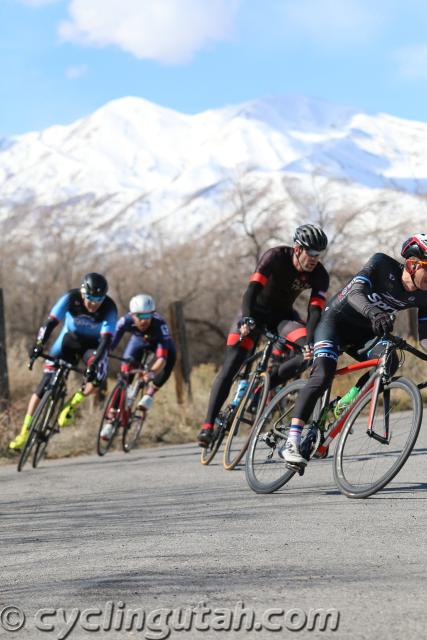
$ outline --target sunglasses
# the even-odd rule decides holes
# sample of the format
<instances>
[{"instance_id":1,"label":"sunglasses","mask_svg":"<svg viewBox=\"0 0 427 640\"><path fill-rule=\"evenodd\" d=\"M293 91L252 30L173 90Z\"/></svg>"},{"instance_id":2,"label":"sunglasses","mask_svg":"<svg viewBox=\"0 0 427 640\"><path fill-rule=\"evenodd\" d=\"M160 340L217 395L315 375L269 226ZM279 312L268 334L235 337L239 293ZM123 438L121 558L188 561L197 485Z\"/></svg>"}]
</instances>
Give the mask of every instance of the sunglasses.
<instances>
[{"instance_id":1,"label":"sunglasses","mask_svg":"<svg viewBox=\"0 0 427 640\"><path fill-rule=\"evenodd\" d=\"M135 315L137 319L142 320L150 319L154 316L153 315L152 313L137 313L133 314Z\"/></svg>"},{"instance_id":2,"label":"sunglasses","mask_svg":"<svg viewBox=\"0 0 427 640\"><path fill-rule=\"evenodd\" d=\"M424 269L427 269L427 261L425 260L421 260L417 258L413 259L408 259L408 262L415 267L420 267Z\"/></svg>"},{"instance_id":3,"label":"sunglasses","mask_svg":"<svg viewBox=\"0 0 427 640\"><path fill-rule=\"evenodd\" d=\"M322 252L321 252L314 250L309 249L305 249L306 253L311 257L318 257L320 256Z\"/></svg>"},{"instance_id":4,"label":"sunglasses","mask_svg":"<svg viewBox=\"0 0 427 640\"><path fill-rule=\"evenodd\" d=\"M98 303L102 302L105 298L105 295L101 296L97 296L86 293L84 295L86 300L87 299L90 302Z\"/></svg>"}]
</instances>

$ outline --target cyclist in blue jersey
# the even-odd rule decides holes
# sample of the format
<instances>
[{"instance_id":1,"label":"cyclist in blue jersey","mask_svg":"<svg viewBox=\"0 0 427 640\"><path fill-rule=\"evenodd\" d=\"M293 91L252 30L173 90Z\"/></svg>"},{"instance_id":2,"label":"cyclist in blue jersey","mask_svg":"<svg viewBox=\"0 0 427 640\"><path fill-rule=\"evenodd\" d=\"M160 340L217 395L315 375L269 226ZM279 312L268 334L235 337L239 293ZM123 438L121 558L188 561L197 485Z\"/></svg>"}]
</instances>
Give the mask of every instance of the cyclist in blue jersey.
<instances>
[{"instance_id":1,"label":"cyclist in blue jersey","mask_svg":"<svg viewBox=\"0 0 427 640\"><path fill-rule=\"evenodd\" d=\"M39 330L36 341L30 352L30 357L37 358L42 352L45 344L58 324L63 323L62 329L48 354L54 358L61 358L76 365L81 358L87 367L84 386L73 394L59 415L58 423L61 427L72 423L77 407L106 377L108 352L116 326L117 318L117 308L112 299L107 296L108 284L105 278L100 274L92 272L85 275L80 288L72 289L62 296L52 308L46 322ZM14 450L19 450L25 445L34 413L54 372L53 364L46 359L43 378L30 399L22 428L17 437L8 446Z\"/></svg>"},{"instance_id":2,"label":"cyclist in blue jersey","mask_svg":"<svg viewBox=\"0 0 427 640\"><path fill-rule=\"evenodd\" d=\"M146 392L138 403L138 408L146 411L151 408L154 394L166 383L170 376L176 361L176 348L165 319L159 314L155 312L156 308L155 300L149 294L138 294L131 299L129 304L130 312L119 319L114 336L111 343L110 350L114 349L119 343L125 333L130 333L130 338L124 350L123 355L128 361L121 366L122 373L128 374L132 367L137 367L141 360L144 352L148 351L154 354L155 358L144 376L145 382L149 383ZM112 426L107 422L103 428L107 430ZM109 437L108 433L101 432L101 437Z\"/></svg>"}]
</instances>

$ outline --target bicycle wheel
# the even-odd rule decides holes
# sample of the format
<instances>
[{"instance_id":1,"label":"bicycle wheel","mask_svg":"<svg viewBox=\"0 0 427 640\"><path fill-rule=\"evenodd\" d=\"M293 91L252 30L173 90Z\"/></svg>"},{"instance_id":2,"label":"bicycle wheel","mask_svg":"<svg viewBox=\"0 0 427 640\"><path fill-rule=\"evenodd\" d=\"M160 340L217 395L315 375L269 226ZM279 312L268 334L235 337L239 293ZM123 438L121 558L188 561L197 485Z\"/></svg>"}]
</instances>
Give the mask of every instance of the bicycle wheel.
<instances>
[{"instance_id":1,"label":"bicycle wheel","mask_svg":"<svg viewBox=\"0 0 427 640\"><path fill-rule=\"evenodd\" d=\"M296 471L288 469L283 460L278 454L278 449L286 442L295 405L298 395L305 385L307 380L297 380L287 385L275 396L262 413L251 436L246 462L246 478L250 488L257 493L267 494L276 491L284 485L295 475ZM311 437L310 421L302 432L301 447L302 449L307 437ZM318 419L321 404L319 400L313 413L312 419Z\"/></svg>"},{"instance_id":2,"label":"bicycle wheel","mask_svg":"<svg viewBox=\"0 0 427 640\"><path fill-rule=\"evenodd\" d=\"M26 443L22 451L19 459L17 468L18 472L22 471L28 459L32 449L37 440L37 436L49 410L50 406L51 391L49 389L43 396L34 414L30 429L29 435Z\"/></svg>"},{"instance_id":3,"label":"bicycle wheel","mask_svg":"<svg viewBox=\"0 0 427 640\"><path fill-rule=\"evenodd\" d=\"M33 456L32 463L33 468L36 468L45 455L48 443L51 435L58 432L57 421L65 400L65 394L58 396L54 401L51 397L49 409L46 414L46 417L40 425L40 429L36 438L36 445Z\"/></svg>"},{"instance_id":4,"label":"bicycle wheel","mask_svg":"<svg viewBox=\"0 0 427 640\"><path fill-rule=\"evenodd\" d=\"M104 456L111 447L120 424L120 416L121 396L124 390L121 384L117 383L108 397L102 416L97 437L97 452L99 456Z\"/></svg>"},{"instance_id":5,"label":"bicycle wheel","mask_svg":"<svg viewBox=\"0 0 427 640\"><path fill-rule=\"evenodd\" d=\"M259 374L255 372L249 380L248 387L235 413L224 448L223 463L225 470L233 470L243 457L248 447L252 431L257 419L265 405L269 388L269 382L270 378L268 372L263 372Z\"/></svg>"},{"instance_id":6,"label":"bicycle wheel","mask_svg":"<svg viewBox=\"0 0 427 640\"><path fill-rule=\"evenodd\" d=\"M211 443L206 447L201 448L200 462L204 465L209 465L214 458L220 448L226 434L229 422L232 418L231 417L234 413L234 408L230 405L225 411L220 413L215 423L214 437Z\"/></svg>"},{"instance_id":7,"label":"bicycle wheel","mask_svg":"<svg viewBox=\"0 0 427 640\"><path fill-rule=\"evenodd\" d=\"M369 415L372 410L371 401L371 393L363 397L355 406L348 417L338 443L334 458L334 476L337 486L344 495L353 498L365 498L385 487L399 472L413 449L420 429L422 417L422 401L420 393L415 384L403 377L392 381L380 391L375 409L373 425L374 435L369 435L367 430ZM385 429L389 432L388 437L384 439Z\"/></svg>"},{"instance_id":8,"label":"bicycle wheel","mask_svg":"<svg viewBox=\"0 0 427 640\"><path fill-rule=\"evenodd\" d=\"M138 409L130 412L128 423L123 429L122 444L123 451L127 453L136 446L142 430L142 428L146 418L146 410L142 409Z\"/></svg>"}]
</instances>

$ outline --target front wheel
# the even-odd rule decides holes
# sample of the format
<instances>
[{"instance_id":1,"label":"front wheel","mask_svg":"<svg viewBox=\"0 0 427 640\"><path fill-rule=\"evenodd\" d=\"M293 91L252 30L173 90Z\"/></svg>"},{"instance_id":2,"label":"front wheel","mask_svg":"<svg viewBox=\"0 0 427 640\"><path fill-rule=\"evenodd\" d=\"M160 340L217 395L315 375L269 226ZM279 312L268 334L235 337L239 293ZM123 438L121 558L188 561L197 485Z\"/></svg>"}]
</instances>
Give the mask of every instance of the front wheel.
<instances>
[{"instance_id":1,"label":"front wheel","mask_svg":"<svg viewBox=\"0 0 427 640\"><path fill-rule=\"evenodd\" d=\"M223 461L223 465L226 470L233 470L243 457L248 447L253 428L261 412L265 405L269 389L269 384L270 378L268 372L262 372L261 374L255 373L251 376L247 389L236 411L232 422L230 428L224 450Z\"/></svg>"},{"instance_id":2,"label":"front wheel","mask_svg":"<svg viewBox=\"0 0 427 640\"><path fill-rule=\"evenodd\" d=\"M131 451L137 445L143 426L146 416L146 409L137 409L130 414L128 422L123 430L122 447L124 452L127 453Z\"/></svg>"},{"instance_id":3,"label":"front wheel","mask_svg":"<svg viewBox=\"0 0 427 640\"><path fill-rule=\"evenodd\" d=\"M404 378L397 378L380 390L376 404L372 432L368 431L368 420L373 410L370 393L363 397L355 406L348 417L338 443L334 458L334 476L337 486L344 495L353 498L366 498L383 488L393 479L403 466L415 445L421 425L423 408L420 392L414 383Z\"/></svg>"},{"instance_id":4,"label":"front wheel","mask_svg":"<svg viewBox=\"0 0 427 640\"><path fill-rule=\"evenodd\" d=\"M32 463L33 468L36 468L45 455L50 438L53 434L58 432L58 428L57 421L61 410L62 410L65 399L65 389L62 395L57 395L55 401L50 397L50 406L45 419L40 424L40 429L36 439L36 445L33 456Z\"/></svg>"},{"instance_id":5,"label":"front wheel","mask_svg":"<svg viewBox=\"0 0 427 640\"><path fill-rule=\"evenodd\" d=\"M36 444L38 435L41 431L49 412L51 404L51 391L47 390L43 396L34 414L29 433L26 443L23 448L18 463L17 469L19 472L23 469L34 446Z\"/></svg>"},{"instance_id":6,"label":"front wheel","mask_svg":"<svg viewBox=\"0 0 427 640\"><path fill-rule=\"evenodd\" d=\"M111 392L107 399L98 431L97 440L97 452L99 456L104 456L111 447L120 424L121 418L120 411L124 404L121 400L124 389L121 383L117 383Z\"/></svg>"}]
</instances>

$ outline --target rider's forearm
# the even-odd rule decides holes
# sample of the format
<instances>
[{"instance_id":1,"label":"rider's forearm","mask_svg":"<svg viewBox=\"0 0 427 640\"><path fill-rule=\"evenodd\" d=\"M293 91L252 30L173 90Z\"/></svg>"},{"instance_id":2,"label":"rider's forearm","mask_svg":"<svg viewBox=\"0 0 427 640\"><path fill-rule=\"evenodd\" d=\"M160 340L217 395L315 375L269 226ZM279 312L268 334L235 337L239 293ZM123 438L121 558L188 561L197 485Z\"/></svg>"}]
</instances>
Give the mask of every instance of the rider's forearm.
<instances>
[{"instance_id":1,"label":"rider's forearm","mask_svg":"<svg viewBox=\"0 0 427 640\"><path fill-rule=\"evenodd\" d=\"M349 293L348 294L348 301L351 306L362 315L367 318L369 318L370 312L378 309L378 307L371 302L368 297L369 290L364 284L358 283L353 284Z\"/></svg>"},{"instance_id":2,"label":"rider's forearm","mask_svg":"<svg viewBox=\"0 0 427 640\"><path fill-rule=\"evenodd\" d=\"M52 316L50 316L44 325L40 327L39 331L37 335L37 340L42 342L44 345L48 340L54 329L59 323L57 319Z\"/></svg>"},{"instance_id":3,"label":"rider's forearm","mask_svg":"<svg viewBox=\"0 0 427 640\"><path fill-rule=\"evenodd\" d=\"M321 308L313 305L309 305L308 311L307 324L307 344L312 344L314 340L314 332L317 325L320 319L321 315Z\"/></svg>"},{"instance_id":4,"label":"rider's forearm","mask_svg":"<svg viewBox=\"0 0 427 640\"><path fill-rule=\"evenodd\" d=\"M254 312L256 299L260 292L262 291L263 287L259 282L250 282L244 294L242 302L242 315L245 317L254 317Z\"/></svg>"},{"instance_id":5,"label":"rider's forearm","mask_svg":"<svg viewBox=\"0 0 427 640\"><path fill-rule=\"evenodd\" d=\"M158 358L150 368L151 371L156 374L160 373L164 367L166 363L166 359L162 357Z\"/></svg>"},{"instance_id":6,"label":"rider's forearm","mask_svg":"<svg viewBox=\"0 0 427 640\"><path fill-rule=\"evenodd\" d=\"M111 334L104 334L102 337L94 356L94 358L91 364L96 366L103 357L108 350L111 344L112 338Z\"/></svg>"}]
</instances>

